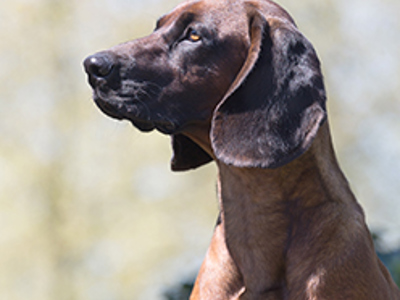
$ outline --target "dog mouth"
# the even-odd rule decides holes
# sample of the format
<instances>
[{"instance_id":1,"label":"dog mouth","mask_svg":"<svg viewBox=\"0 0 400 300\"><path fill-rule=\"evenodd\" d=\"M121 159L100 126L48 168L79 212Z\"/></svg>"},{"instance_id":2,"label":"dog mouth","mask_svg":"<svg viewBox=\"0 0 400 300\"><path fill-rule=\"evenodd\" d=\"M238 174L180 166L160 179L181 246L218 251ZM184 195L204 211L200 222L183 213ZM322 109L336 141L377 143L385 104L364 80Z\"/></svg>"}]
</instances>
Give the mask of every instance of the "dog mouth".
<instances>
[{"instance_id":1,"label":"dog mouth","mask_svg":"<svg viewBox=\"0 0 400 300\"><path fill-rule=\"evenodd\" d=\"M128 98L126 99L118 97L118 99L108 98L99 95L99 93L94 92L93 98L95 103L103 113L112 118L119 120L127 120L131 122L134 127L144 132L149 132L155 129L165 134L172 134L176 132L177 128L176 124L172 121L158 120L152 120L150 111L146 104L136 99L132 99Z\"/></svg>"}]
</instances>

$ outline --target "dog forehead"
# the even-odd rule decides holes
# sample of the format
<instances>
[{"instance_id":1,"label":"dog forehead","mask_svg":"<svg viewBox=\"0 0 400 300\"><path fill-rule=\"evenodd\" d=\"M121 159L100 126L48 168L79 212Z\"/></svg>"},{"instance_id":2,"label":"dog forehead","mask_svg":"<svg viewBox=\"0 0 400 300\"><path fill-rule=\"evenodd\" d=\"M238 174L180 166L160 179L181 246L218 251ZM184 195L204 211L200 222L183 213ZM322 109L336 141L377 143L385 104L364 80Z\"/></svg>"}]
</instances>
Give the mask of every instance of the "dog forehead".
<instances>
[{"instance_id":1,"label":"dog forehead","mask_svg":"<svg viewBox=\"0 0 400 300\"><path fill-rule=\"evenodd\" d=\"M173 10L159 18L157 22L157 27L167 26L176 22L176 21L184 16L190 15L194 19L206 23L213 23L222 29L224 24L232 29L233 26L246 20L245 1L219 0L190 0L182 3L173 9Z\"/></svg>"},{"instance_id":2,"label":"dog forehead","mask_svg":"<svg viewBox=\"0 0 400 300\"><path fill-rule=\"evenodd\" d=\"M218 26L218 30L232 32L248 28L245 24L249 22L249 16L256 11L267 19L272 19L279 20L283 23L287 23L296 26L294 21L290 15L280 6L274 2L269 0L188 0L180 4L171 11L160 18L157 23L157 28L174 24L177 20L183 16L191 15L192 19L211 25Z\"/></svg>"}]
</instances>

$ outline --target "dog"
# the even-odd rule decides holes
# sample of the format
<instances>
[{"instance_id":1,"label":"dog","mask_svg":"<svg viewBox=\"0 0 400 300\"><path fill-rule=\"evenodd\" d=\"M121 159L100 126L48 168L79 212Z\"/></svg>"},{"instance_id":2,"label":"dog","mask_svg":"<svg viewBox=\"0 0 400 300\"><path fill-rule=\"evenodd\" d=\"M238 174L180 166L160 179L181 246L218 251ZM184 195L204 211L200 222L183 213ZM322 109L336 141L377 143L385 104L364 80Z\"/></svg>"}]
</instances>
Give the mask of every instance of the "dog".
<instances>
[{"instance_id":1,"label":"dog","mask_svg":"<svg viewBox=\"0 0 400 300\"><path fill-rule=\"evenodd\" d=\"M326 95L318 57L312 45L299 31L290 15L278 5L268 0L188 0L157 20L156 30L148 36L122 44L88 57L84 64L97 106L110 117L128 120L141 131L157 130L172 137L173 156L171 166L173 171L186 171L215 160L219 170L218 181L220 212L211 243L196 280L190 300L226 299L257 300L311 300L334 299L379 300L400 299L400 292L386 269L376 255L370 233L366 225L364 215L338 165L332 146L326 110Z\"/></svg>"}]
</instances>

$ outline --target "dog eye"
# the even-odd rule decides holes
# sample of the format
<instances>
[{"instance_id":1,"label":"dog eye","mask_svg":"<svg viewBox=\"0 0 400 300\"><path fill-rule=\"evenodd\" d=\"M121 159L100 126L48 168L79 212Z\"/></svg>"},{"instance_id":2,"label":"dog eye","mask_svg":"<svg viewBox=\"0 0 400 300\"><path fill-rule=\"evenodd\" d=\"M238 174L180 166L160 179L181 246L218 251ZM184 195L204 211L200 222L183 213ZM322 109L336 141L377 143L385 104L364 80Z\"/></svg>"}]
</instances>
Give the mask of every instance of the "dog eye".
<instances>
[{"instance_id":1,"label":"dog eye","mask_svg":"<svg viewBox=\"0 0 400 300\"><path fill-rule=\"evenodd\" d=\"M192 42L196 42L200 40L201 40L201 36L200 35L197 31L193 29L190 29L188 30L187 39Z\"/></svg>"}]
</instances>

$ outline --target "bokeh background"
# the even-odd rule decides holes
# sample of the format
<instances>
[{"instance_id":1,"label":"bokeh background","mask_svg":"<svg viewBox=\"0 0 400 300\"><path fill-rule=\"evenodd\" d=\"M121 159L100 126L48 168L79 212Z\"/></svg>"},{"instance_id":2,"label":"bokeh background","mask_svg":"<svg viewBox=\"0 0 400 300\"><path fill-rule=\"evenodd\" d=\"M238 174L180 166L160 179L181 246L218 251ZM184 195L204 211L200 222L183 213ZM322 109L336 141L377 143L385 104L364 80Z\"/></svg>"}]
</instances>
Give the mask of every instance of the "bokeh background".
<instances>
[{"instance_id":1,"label":"bokeh background","mask_svg":"<svg viewBox=\"0 0 400 300\"><path fill-rule=\"evenodd\" d=\"M149 34L154 28L156 19L181 1L174 0L1 0L0 9L0 299L15 300L83 300L166 299L165 292L194 276L205 254L217 215L217 207L215 182L216 170L212 164L195 171L175 174L168 169L171 154L169 138L158 133L142 134L126 122L118 122L106 117L93 104L81 63L85 56L118 43ZM377 237L378 249L394 272L400 271L400 265L394 258L400 245L400 2L396 0L278 0L292 14L301 30L313 43L322 61L328 94L330 120L335 145L340 162L356 194L366 211L368 224Z\"/></svg>"}]
</instances>

